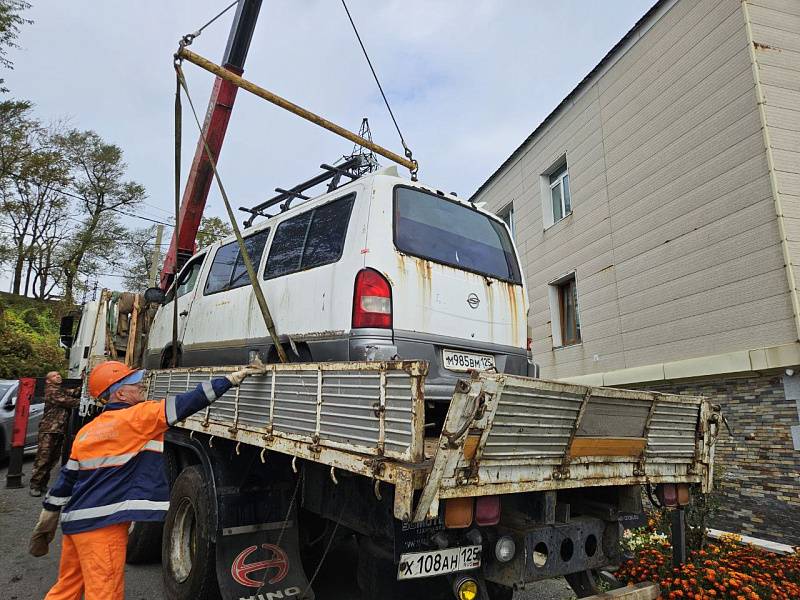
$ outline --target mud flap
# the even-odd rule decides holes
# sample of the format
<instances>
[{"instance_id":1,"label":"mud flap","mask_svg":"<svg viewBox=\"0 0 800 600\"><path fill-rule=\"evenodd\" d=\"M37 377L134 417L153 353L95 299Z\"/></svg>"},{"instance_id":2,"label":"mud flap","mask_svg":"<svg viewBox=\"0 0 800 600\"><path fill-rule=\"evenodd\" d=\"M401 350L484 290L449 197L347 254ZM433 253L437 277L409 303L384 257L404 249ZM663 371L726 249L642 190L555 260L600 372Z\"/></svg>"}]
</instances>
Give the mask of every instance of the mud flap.
<instances>
[{"instance_id":1,"label":"mud flap","mask_svg":"<svg viewBox=\"0 0 800 600\"><path fill-rule=\"evenodd\" d=\"M308 582L300 557L296 510L292 510L285 527L283 520L284 512L278 519L253 524L225 527L218 531L216 548L217 560L217 576L221 595L226 600L314 600L314 592L308 588Z\"/></svg>"}]
</instances>

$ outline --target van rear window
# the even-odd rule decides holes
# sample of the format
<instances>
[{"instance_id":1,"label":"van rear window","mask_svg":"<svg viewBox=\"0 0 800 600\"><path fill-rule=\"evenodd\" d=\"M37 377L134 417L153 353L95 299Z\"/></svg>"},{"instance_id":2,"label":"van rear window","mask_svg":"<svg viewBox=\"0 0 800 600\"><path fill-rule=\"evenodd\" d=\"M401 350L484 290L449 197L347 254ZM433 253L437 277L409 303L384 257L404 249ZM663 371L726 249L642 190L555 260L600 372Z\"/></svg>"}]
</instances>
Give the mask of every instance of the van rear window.
<instances>
[{"instance_id":1,"label":"van rear window","mask_svg":"<svg viewBox=\"0 0 800 600\"><path fill-rule=\"evenodd\" d=\"M269 279L336 262L341 258L351 211L355 195L351 194L315 208L291 218L279 224L271 245L266 267L265 277Z\"/></svg>"},{"instance_id":2,"label":"van rear window","mask_svg":"<svg viewBox=\"0 0 800 600\"><path fill-rule=\"evenodd\" d=\"M394 234L396 248L402 252L461 269L520 284L521 277L512 242L503 224L478 211L456 202L413 188L397 186L394 192Z\"/></svg>"}]
</instances>

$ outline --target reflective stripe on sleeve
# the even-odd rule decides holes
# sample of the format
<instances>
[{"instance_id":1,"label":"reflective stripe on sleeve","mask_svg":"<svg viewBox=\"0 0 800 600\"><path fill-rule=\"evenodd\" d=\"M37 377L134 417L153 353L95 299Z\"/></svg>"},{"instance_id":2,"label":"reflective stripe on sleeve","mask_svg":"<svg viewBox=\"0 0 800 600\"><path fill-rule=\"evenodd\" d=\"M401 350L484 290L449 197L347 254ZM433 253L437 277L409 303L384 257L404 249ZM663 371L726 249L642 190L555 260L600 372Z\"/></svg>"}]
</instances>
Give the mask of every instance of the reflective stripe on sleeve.
<instances>
[{"instance_id":1,"label":"reflective stripe on sleeve","mask_svg":"<svg viewBox=\"0 0 800 600\"><path fill-rule=\"evenodd\" d=\"M70 458L64 466L67 470L79 470L80 466L80 464L78 461Z\"/></svg>"},{"instance_id":2,"label":"reflective stripe on sleeve","mask_svg":"<svg viewBox=\"0 0 800 600\"><path fill-rule=\"evenodd\" d=\"M210 381L204 381L201 385L204 392L209 403L214 402L217 398L217 396Z\"/></svg>"},{"instance_id":3,"label":"reflective stripe on sleeve","mask_svg":"<svg viewBox=\"0 0 800 600\"><path fill-rule=\"evenodd\" d=\"M176 405L176 396L171 396L166 398L165 403L165 409L167 422L169 425L173 425L178 422L179 418L178 420Z\"/></svg>"},{"instance_id":4,"label":"reflective stripe on sleeve","mask_svg":"<svg viewBox=\"0 0 800 600\"><path fill-rule=\"evenodd\" d=\"M118 512L134 510L166 511L169 507L169 501L133 500L127 500L122 502L90 508L69 511L62 513L61 519L62 523L71 521L108 516Z\"/></svg>"},{"instance_id":5,"label":"reflective stripe on sleeve","mask_svg":"<svg viewBox=\"0 0 800 600\"><path fill-rule=\"evenodd\" d=\"M142 448L142 450L148 450L160 452L163 452L163 445L164 447L163 441L155 440L151 440L146 442Z\"/></svg>"},{"instance_id":6,"label":"reflective stripe on sleeve","mask_svg":"<svg viewBox=\"0 0 800 600\"><path fill-rule=\"evenodd\" d=\"M66 505L69 500L70 500L71 496L65 497L51 496L48 492L44 499L44 503L46 503L55 506L62 506Z\"/></svg>"},{"instance_id":7,"label":"reflective stripe on sleeve","mask_svg":"<svg viewBox=\"0 0 800 600\"><path fill-rule=\"evenodd\" d=\"M127 453L116 455L93 458L80 461L79 465L80 469L92 469L111 466L119 466L123 465L139 454L142 451L148 451L163 452L163 441L151 440L144 444L139 452Z\"/></svg>"}]
</instances>

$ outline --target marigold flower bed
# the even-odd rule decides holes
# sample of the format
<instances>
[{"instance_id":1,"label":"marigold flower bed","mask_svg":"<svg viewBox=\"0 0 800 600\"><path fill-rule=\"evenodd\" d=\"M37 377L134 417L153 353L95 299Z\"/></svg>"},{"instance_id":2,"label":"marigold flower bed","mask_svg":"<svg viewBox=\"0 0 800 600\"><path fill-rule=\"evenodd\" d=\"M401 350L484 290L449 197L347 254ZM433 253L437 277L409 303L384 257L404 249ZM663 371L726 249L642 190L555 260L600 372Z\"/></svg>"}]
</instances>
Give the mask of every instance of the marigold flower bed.
<instances>
[{"instance_id":1,"label":"marigold flower bed","mask_svg":"<svg viewBox=\"0 0 800 600\"><path fill-rule=\"evenodd\" d=\"M698 600L720 599L751 600L800 600L800 556L797 552L788 556L769 553L753 547L740 544L737 536L730 536L708 546L703 550L690 552L686 563L679 570L672 567L671 548L668 542L661 540L652 540L639 548L635 559L623 563L616 573L617 578L624 583L651 581L661 585L661 600L688 598Z\"/></svg>"}]
</instances>

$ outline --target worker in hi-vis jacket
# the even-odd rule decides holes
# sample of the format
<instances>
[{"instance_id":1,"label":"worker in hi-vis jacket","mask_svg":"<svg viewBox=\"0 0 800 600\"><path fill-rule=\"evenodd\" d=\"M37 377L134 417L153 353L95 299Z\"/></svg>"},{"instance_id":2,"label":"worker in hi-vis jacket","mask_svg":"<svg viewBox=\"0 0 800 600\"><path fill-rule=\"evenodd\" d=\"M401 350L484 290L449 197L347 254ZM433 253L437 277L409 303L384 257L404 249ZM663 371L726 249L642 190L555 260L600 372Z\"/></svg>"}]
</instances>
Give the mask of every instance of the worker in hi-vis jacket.
<instances>
[{"instance_id":1,"label":"worker in hi-vis jacket","mask_svg":"<svg viewBox=\"0 0 800 600\"><path fill-rule=\"evenodd\" d=\"M46 596L46 600L80 600L84 593L86 600L122 600L124 596L124 570L129 523L133 521L163 521L169 504L169 491L163 459L163 438L168 427L206 407L250 375L263 372L263 366L258 364L200 384L193 390L160 401L146 401L143 380L144 371L133 369L117 361L107 361L95 367L89 375L88 388L90 394L105 404L103 412L78 431L74 440L69 460L64 466L56 483L45 496L41 515L31 538L30 551L35 557L45 555L55 534L60 516L63 538L58 580Z\"/></svg>"}]
</instances>

